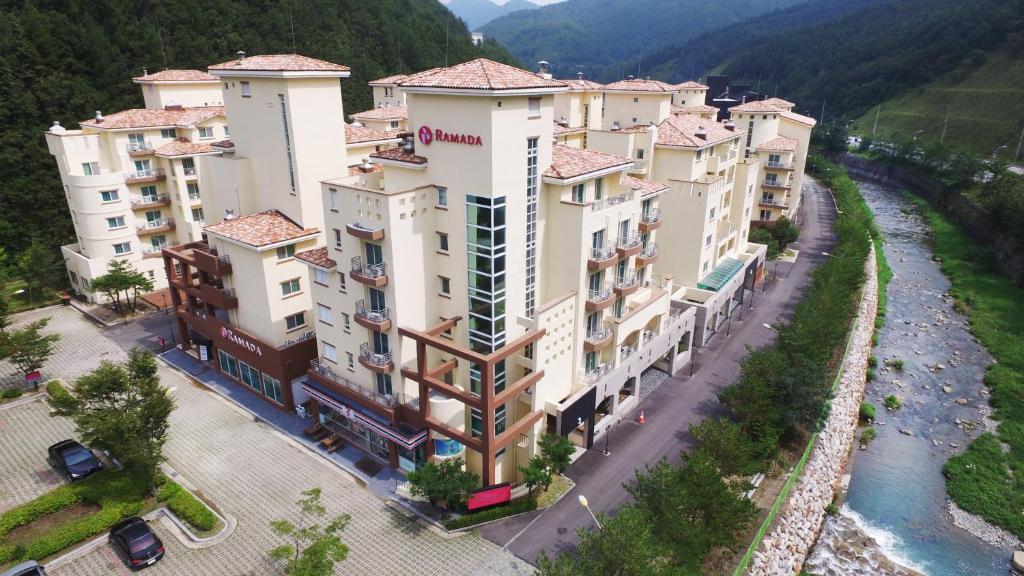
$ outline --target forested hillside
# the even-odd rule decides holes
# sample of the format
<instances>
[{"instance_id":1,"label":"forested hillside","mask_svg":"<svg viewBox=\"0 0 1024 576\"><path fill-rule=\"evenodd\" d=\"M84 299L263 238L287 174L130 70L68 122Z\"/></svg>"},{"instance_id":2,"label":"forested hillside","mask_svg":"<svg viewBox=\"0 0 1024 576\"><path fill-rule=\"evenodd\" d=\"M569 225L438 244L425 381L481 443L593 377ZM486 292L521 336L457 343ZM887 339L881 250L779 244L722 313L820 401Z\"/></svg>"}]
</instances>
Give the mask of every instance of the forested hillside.
<instances>
[{"instance_id":1,"label":"forested hillside","mask_svg":"<svg viewBox=\"0 0 1024 576\"><path fill-rule=\"evenodd\" d=\"M567 0L561 3L542 7L536 10L516 12L497 19L481 28L486 37L494 38L525 64L543 60L550 62L557 77L571 77L581 70L591 79L608 82L636 73L639 56L657 47L681 43L709 31L795 4L801 0L645 0ZM750 27L744 27L741 33L734 29L728 44L733 47L750 32ZM649 75L645 68L641 66L640 75Z\"/></svg>"},{"instance_id":2,"label":"forested hillside","mask_svg":"<svg viewBox=\"0 0 1024 576\"><path fill-rule=\"evenodd\" d=\"M0 0L0 150L0 246L17 253L27 245L29 233L37 233L52 248L74 239L54 159L47 152L43 133L55 119L70 128L100 109L106 112L143 105L140 89L130 81L146 66L151 72L166 68L197 68L232 59L237 49L252 54L297 52L351 66L353 77L343 83L346 110L357 111L371 106L368 80L394 73L416 71L484 56L501 61L512 61L508 53L491 42L475 48L464 25L436 0L219 0L215 2L192 2L181 0Z\"/></svg>"}]
</instances>

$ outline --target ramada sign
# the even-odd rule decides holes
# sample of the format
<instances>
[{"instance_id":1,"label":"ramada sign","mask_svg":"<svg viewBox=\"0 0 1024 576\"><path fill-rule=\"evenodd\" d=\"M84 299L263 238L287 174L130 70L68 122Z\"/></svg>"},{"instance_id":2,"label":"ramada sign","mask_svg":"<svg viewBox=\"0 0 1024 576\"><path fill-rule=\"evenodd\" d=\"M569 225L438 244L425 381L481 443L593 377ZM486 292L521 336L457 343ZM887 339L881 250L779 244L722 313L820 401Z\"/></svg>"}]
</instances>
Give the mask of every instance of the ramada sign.
<instances>
[{"instance_id":1,"label":"ramada sign","mask_svg":"<svg viewBox=\"0 0 1024 576\"><path fill-rule=\"evenodd\" d=\"M226 327L221 327L221 336L226 339L255 354L258 356L262 356L262 350L260 346L238 335L228 328Z\"/></svg>"},{"instance_id":2,"label":"ramada sign","mask_svg":"<svg viewBox=\"0 0 1024 576\"><path fill-rule=\"evenodd\" d=\"M439 129L432 129L428 126L424 125L419 128L418 133L418 139L423 145L428 145L435 141L469 145L482 146L482 137L474 135L449 133Z\"/></svg>"}]
</instances>

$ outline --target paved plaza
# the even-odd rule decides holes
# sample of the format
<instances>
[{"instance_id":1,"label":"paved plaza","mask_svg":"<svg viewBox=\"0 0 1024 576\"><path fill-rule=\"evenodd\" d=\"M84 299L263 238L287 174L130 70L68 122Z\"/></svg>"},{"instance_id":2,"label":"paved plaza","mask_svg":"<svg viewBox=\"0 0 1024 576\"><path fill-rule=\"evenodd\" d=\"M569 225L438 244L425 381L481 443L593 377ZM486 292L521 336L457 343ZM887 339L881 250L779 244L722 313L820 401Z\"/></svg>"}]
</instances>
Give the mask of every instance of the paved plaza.
<instances>
[{"instance_id":1,"label":"paved plaza","mask_svg":"<svg viewBox=\"0 0 1024 576\"><path fill-rule=\"evenodd\" d=\"M187 549L160 526L156 526L169 549L165 559L145 571L151 575L220 576L278 574L265 552L282 542L269 530L269 521L280 518L295 519L298 494L309 487L321 487L330 514L350 513L352 521L342 537L350 547L349 559L340 565L338 573L357 575L437 575L531 574L533 569L511 554L473 534L454 537L443 537L368 492L337 466L309 453L307 449L205 388L200 387L162 364L159 372L163 383L172 390L178 406L171 418L171 434L165 450L169 464L219 507L220 511L237 519L237 529L224 541L205 549ZM0 487L12 501L26 501L56 484L45 465L45 447L54 439L72 434L73 426L65 420L51 418L45 404L36 402L0 410L0 471L5 477ZM62 342L43 375L70 379L96 366L103 358L120 359L124 352L74 309L58 307L32 314L52 315L51 326L62 333ZM55 576L93 576L127 573L105 545L52 572ZM19 475L9 482L28 484L16 493L6 485L9 472Z\"/></svg>"}]
</instances>

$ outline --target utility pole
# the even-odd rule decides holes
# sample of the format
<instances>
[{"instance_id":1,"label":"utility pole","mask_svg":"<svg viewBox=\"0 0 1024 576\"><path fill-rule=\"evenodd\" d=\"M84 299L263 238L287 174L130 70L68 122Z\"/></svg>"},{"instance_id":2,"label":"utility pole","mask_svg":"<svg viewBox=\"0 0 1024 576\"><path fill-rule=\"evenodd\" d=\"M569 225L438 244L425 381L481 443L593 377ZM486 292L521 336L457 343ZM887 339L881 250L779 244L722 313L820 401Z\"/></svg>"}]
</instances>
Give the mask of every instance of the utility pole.
<instances>
[{"instance_id":1,"label":"utility pole","mask_svg":"<svg viewBox=\"0 0 1024 576\"><path fill-rule=\"evenodd\" d=\"M879 104L876 110L876 115L873 126L872 131L872 137L874 137L877 129L880 112L880 104Z\"/></svg>"},{"instance_id":2,"label":"utility pole","mask_svg":"<svg viewBox=\"0 0 1024 576\"><path fill-rule=\"evenodd\" d=\"M950 108L951 107L947 106L947 112L944 121L942 132L940 138L940 146L943 142L947 130L948 122L950 115Z\"/></svg>"}]
</instances>

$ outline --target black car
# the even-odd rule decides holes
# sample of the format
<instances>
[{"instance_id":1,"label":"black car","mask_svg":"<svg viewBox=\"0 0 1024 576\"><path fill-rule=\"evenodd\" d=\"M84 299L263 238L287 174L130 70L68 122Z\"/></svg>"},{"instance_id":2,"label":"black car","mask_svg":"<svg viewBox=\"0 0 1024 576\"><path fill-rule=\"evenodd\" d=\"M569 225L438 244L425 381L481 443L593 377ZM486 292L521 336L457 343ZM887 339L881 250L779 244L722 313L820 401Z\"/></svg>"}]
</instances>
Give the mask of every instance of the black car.
<instances>
[{"instance_id":1,"label":"black car","mask_svg":"<svg viewBox=\"0 0 1024 576\"><path fill-rule=\"evenodd\" d=\"M55 468L70 481L81 479L102 469L102 464L90 450L78 442L70 439L56 443L48 448L48 459L51 465Z\"/></svg>"},{"instance_id":2,"label":"black car","mask_svg":"<svg viewBox=\"0 0 1024 576\"><path fill-rule=\"evenodd\" d=\"M115 551L125 562L130 569L137 570L155 563L164 556L165 549L159 537L153 532L145 521L138 517L131 517L115 525L109 533L108 541Z\"/></svg>"}]
</instances>

